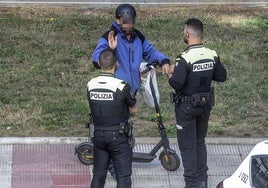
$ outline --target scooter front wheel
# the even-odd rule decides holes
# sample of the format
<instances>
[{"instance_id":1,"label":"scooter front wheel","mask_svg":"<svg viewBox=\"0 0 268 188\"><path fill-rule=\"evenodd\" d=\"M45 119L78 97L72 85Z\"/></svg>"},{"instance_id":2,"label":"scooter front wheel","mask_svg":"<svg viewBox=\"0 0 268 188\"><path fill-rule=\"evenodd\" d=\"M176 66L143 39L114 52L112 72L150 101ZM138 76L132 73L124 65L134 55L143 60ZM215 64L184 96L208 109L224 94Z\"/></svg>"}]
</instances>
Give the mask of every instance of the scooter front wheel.
<instances>
[{"instance_id":1,"label":"scooter front wheel","mask_svg":"<svg viewBox=\"0 0 268 188\"><path fill-rule=\"evenodd\" d=\"M162 151L159 157L159 161L160 160L162 165L165 169L169 171L173 171L177 170L180 166L180 162L181 163L179 158L177 154L176 153L172 153L172 152L167 153L163 151Z\"/></svg>"},{"instance_id":2,"label":"scooter front wheel","mask_svg":"<svg viewBox=\"0 0 268 188\"><path fill-rule=\"evenodd\" d=\"M79 160L82 164L87 165L92 165L93 163L93 144L91 143L84 143L80 144L76 149L76 152Z\"/></svg>"}]
</instances>

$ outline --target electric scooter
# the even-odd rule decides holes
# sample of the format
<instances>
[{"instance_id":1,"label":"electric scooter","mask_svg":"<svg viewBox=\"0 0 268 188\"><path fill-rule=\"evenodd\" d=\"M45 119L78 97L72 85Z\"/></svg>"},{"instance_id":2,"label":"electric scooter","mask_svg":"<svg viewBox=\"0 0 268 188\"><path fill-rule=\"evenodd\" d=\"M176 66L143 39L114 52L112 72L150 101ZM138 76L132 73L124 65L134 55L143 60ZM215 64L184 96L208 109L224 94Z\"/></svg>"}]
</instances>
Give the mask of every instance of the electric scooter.
<instances>
[{"instance_id":1,"label":"electric scooter","mask_svg":"<svg viewBox=\"0 0 268 188\"><path fill-rule=\"evenodd\" d=\"M175 150L171 149L170 146L166 131L161 115L160 110L155 93L155 90L153 84L152 79L150 79L150 87L154 101L155 110L158 123L157 124L158 130L161 137L160 141L157 143L149 153L135 152L133 152L133 162L148 163L152 161L157 157L156 154L163 146L163 149L160 154L159 157L159 161L160 159L162 165L165 169L169 171L173 171L177 170L180 166L181 163L179 158ZM93 135L92 136L92 131L90 131L88 142L84 142L80 144L75 147L75 155L76 153L80 162L86 165L90 165L93 164L93 158L94 160L93 153L93 143L90 141ZM148 65L145 70L141 72L142 75L145 74L153 69L154 70L157 64L156 62L153 63ZM90 129L90 123L87 123L87 127Z\"/></svg>"}]
</instances>

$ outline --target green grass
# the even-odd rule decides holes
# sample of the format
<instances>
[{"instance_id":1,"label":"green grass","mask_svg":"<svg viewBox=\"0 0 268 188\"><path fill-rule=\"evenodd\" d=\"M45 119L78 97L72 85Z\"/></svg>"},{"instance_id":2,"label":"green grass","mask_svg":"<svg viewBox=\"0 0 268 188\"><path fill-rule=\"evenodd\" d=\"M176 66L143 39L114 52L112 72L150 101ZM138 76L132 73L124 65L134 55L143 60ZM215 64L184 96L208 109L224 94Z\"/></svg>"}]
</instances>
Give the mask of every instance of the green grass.
<instances>
[{"instance_id":1,"label":"green grass","mask_svg":"<svg viewBox=\"0 0 268 188\"><path fill-rule=\"evenodd\" d=\"M86 83L98 74L90 62L91 55L102 33L109 29L111 23L114 19L114 8L109 10L65 7L34 7L9 8L5 7L0 8L0 128L0 136L87 136L88 132L84 127L89 112L86 94ZM216 92L216 105L212 111L209 128L209 136L231 136L264 137L268 135L268 110L267 106L268 92L268 67L267 63L268 55L268 9L233 6L153 8L137 7L138 16L136 25L154 45L158 49L170 57L173 63L176 57L186 47L183 42L182 33L185 21L190 17L197 17L205 23L205 29L204 42L206 46L216 50L228 71L228 80L224 83L214 84ZM159 73L158 80L160 95L160 108L169 136L176 136L175 127L174 107L169 101L169 94L172 90L167 83L167 78ZM157 136L155 117L154 109L144 105L138 95L139 105L139 113L133 118L136 136Z\"/></svg>"}]
</instances>

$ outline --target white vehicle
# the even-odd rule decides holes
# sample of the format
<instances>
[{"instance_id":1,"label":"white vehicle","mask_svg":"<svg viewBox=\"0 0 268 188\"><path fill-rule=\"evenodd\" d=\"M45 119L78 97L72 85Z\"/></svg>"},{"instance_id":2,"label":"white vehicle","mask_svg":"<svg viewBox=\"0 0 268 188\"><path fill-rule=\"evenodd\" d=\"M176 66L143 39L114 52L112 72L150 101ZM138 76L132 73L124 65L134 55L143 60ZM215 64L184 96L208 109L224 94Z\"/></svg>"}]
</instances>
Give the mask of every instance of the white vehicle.
<instances>
[{"instance_id":1,"label":"white vehicle","mask_svg":"<svg viewBox=\"0 0 268 188\"><path fill-rule=\"evenodd\" d=\"M254 147L235 172L233 175L226 179L220 182L216 187L217 188L268 188L268 140L265 140L255 145Z\"/></svg>"}]
</instances>

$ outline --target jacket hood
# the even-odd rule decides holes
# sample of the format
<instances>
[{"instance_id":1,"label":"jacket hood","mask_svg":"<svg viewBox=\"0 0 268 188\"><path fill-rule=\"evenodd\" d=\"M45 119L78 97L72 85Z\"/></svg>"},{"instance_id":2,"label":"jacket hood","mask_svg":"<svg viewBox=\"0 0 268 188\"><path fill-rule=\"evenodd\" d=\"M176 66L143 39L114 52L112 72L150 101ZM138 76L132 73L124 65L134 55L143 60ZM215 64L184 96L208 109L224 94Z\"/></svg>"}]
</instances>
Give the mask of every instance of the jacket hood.
<instances>
[{"instance_id":1,"label":"jacket hood","mask_svg":"<svg viewBox=\"0 0 268 188\"><path fill-rule=\"evenodd\" d=\"M112 30L113 30L117 33L123 33L123 31L120 26L115 20L112 24L111 29Z\"/></svg>"}]
</instances>

